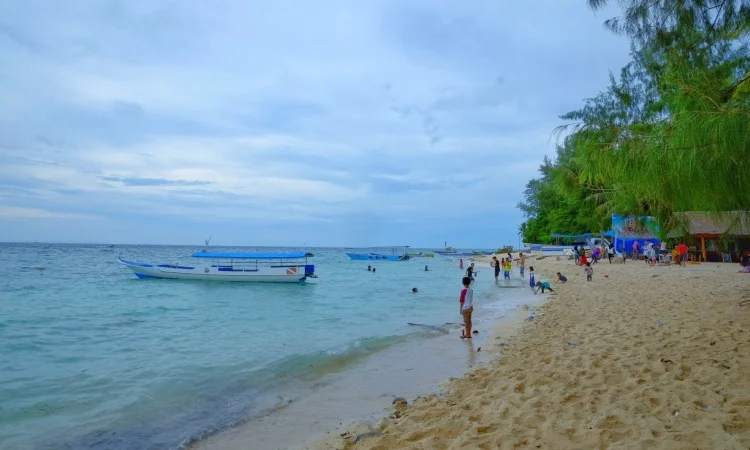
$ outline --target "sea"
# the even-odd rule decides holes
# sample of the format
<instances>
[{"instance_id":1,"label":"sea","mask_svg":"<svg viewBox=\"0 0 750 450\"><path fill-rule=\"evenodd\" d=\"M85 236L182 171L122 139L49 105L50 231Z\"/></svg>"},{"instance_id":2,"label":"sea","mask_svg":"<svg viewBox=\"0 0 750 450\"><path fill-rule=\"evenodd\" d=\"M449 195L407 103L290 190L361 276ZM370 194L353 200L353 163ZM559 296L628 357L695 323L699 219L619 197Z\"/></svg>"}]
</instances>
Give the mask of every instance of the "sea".
<instances>
[{"instance_id":1,"label":"sea","mask_svg":"<svg viewBox=\"0 0 750 450\"><path fill-rule=\"evenodd\" d=\"M367 390L360 381L381 367L393 367L394 350L416 366L428 368L431 377L446 378L464 363L451 363L449 353L439 352L445 363L420 364L416 349L438 345L460 346L458 300L463 272L456 257L413 258L407 261L370 262L349 260L343 248L309 248L318 277L302 284L240 283L138 279L117 258L150 263L190 263L195 246L128 246L28 243L0 243L0 314L0 449L185 449L222 431L249 423L326 389L336 392L327 380L357 373L351 384L358 390ZM491 267L480 263L475 286L475 321L487 323L504 317L523 303L531 302L529 288L515 270L511 282L494 283ZM211 247L211 251L299 251L299 248ZM375 273L367 271L368 264L378 269ZM384 370L378 377L390 376Z\"/></svg>"}]
</instances>

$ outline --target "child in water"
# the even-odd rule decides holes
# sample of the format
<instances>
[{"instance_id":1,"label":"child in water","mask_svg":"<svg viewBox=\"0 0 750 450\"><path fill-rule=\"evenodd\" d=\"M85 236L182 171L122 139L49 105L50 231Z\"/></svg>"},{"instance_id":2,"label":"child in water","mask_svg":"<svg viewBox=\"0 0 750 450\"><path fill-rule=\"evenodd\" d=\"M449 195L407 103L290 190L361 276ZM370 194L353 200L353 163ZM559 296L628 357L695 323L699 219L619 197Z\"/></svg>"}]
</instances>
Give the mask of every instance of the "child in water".
<instances>
[{"instance_id":1,"label":"child in water","mask_svg":"<svg viewBox=\"0 0 750 450\"><path fill-rule=\"evenodd\" d=\"M462 316L464 323L465 329L462 334L461 338L471 339L473 303L473 291L470 287L472 279L468 277L463 277L462 281L463 287L460 294L460 313Z\"/></svg>"},{"instance_id":2,"label":"child in water","mask_svg":"<svg viewBox=\"0 0 750 450\"><path fill-rule=\"evenodd\" d=\"M529 284L531 288L534 288L535 287L535 283L534 270L533 266L530 266L529 269L529 276L530 276L529 280Z\"/></svg>"},{"instance_id":3,"label":"child in water","mask_svg":"<svg viewBox=\"0 0 750 450\"><path fill-rule=\"evenodd\" d=\"M505 263L504 271L504 275L505 279L510 279L510 273L512 266L511 260L509 259L507 259Z\"/></svg>"}]
</instances>

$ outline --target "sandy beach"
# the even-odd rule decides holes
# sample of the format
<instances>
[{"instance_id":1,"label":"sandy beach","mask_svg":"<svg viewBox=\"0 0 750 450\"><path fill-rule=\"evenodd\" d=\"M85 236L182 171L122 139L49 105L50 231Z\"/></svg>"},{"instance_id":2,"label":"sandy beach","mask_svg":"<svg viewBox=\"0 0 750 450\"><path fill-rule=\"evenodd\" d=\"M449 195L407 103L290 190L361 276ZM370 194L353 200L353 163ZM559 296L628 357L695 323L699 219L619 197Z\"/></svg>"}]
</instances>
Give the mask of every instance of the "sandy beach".
<instances>
[{"instance_id":1,"label":"sandy beach","mask_svg":"<svg viewBox=\"0 0 750 450\"><path fill-rule=\"evenodd\" d=\"M535 320L524 322L513 339L497 335L489 345L499 356L466 376L449 381L441 392L394 406L390 417L350 427L347 432L316 444L313 448L402 449L494 448L593 449L749 449L750 437L750 305L741 307L740 302L750 303L750 275L738 273L738 264L703 263L699 265L650 267L644 262L595 263L593 281L587 282L582 269L569 260L548 257L542 260L529 259L526 264L535 266L537 279L550 281L557 294L535 311ZM553 281L558 270L570 279L565 285Z\"/></svg>"}]
</instances>

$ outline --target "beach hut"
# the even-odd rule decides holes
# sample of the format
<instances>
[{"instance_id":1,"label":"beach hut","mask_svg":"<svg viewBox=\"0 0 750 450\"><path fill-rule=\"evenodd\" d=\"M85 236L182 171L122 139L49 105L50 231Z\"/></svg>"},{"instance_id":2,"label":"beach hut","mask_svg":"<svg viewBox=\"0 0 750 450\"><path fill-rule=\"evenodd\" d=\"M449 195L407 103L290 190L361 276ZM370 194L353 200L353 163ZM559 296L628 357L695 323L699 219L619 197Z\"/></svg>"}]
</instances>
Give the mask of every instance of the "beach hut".
<instances>
[{"instance_id":1,"label":"beach hut","mask_svg":"<svg viewBox=\"0 0 750 450\"><path fill-rule=\"evenodd\" d=\"M750 251L750 211L729 211L718 214L714 213L692 211L675 213L678 224L673 230L668 233L669 238L681 239L694 244L694 249L695 258L703 261L718 262L737 262L745 252Z\"/></svg>"}]
</instances>

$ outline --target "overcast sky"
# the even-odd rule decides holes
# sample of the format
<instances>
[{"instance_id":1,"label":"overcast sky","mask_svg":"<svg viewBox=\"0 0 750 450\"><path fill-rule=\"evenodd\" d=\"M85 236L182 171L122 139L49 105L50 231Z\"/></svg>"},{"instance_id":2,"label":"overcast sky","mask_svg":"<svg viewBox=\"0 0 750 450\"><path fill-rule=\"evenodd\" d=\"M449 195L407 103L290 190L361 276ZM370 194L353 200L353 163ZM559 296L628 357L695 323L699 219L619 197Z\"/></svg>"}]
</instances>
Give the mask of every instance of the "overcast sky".
<instances>
[{"instance_id":1,"label":"overcast sky","mask_svg":"<svg viewBox=\"0 0 750 450\"><path fill-rule=\"evenodd\" d=\"M557 116L576 108L607 85L608 75L628 62L628 41L605 30L601 22L620 12L614 9L594 14L583 0L492 1L416 0L299 1L199 0L8 0L0 3L0 241L200 244L211 234L216 245L367 246L404 244L435 248L443 246L492 248L517 241L522 215L515 207L529 178L535 177L543 156L555 154L550 132L562 122Z\"/></svg>"}]
</instances>

